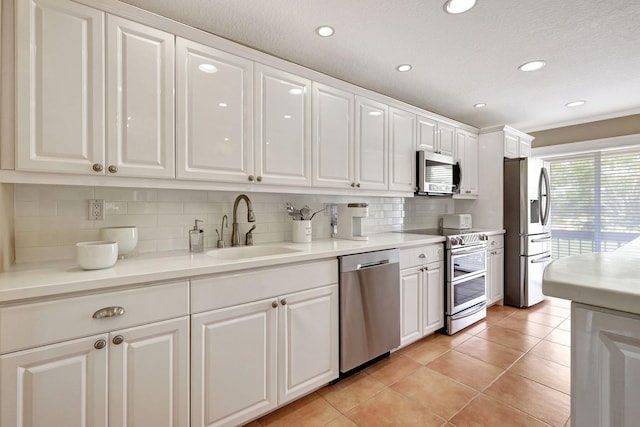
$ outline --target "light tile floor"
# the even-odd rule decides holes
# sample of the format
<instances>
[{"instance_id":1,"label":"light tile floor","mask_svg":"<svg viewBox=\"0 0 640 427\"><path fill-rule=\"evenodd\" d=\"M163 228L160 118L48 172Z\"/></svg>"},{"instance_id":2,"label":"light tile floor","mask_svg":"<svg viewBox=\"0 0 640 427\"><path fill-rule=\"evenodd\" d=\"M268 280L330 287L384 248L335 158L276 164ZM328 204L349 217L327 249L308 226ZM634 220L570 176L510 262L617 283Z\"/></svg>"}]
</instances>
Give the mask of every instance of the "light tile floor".
<instances>
[{"instance_id":1,"label":"light tile floor","mask_svg":"<svg viewBox=\"0 0 640 427\"><path fill-rule=\"evenodd\" d=\"M518 309L506 306L490 306L486 319L452 336L434 334L396 352L386 359L353 376L318 391L251 423L249 427L270 426L504 426L570 426L570 302L560 299L549 298L530 309Z\"/></svg>"}]
</instances>

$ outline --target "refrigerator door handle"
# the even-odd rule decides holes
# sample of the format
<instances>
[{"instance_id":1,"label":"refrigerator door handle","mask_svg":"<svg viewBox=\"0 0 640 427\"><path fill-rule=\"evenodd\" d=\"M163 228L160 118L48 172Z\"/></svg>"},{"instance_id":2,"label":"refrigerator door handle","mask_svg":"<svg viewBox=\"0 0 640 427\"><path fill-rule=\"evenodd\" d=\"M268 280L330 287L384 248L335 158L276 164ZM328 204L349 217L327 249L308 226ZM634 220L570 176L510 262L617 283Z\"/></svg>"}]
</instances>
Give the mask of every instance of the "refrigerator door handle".
<instances>
[{"instance_id":1,"label":"refrigerator door handle","mask_svg":"<svg viewBox=\"0 0 640 427\"><path fill-rule=\"evenodd\" d=\"M550 205L550 182L547 170L545 167L543 167L540 174L538 186L539 213L540 214L541 222L543 226L547 225L549 217ZM544 208L543 209L542 197L546 197L545 198ZM544 186L544 192L542 191Z\"/></svg>"},{"instance_id":2,"label":"refrigerator door handle","mask_svg":"<svg viewBox=\"0 0 640 427\"><path fill-rule=\"evenodd\" d=\"M531 263L543 263L548 261L553 256L549 255L546 255L546 256L539 258L531 260Z\"/></svg>"},{"instance_id":3,"label":"refrigerator door handle","mask_svg":"<svg viewBox=\"0 0 640 427\"><path fill-rule=\"evenodd\" d=\"M536 243L543 242L551 240L551 236L547 236L545 237L533 239L531 241L532 243Z\"/></svg>"}]
</instances>

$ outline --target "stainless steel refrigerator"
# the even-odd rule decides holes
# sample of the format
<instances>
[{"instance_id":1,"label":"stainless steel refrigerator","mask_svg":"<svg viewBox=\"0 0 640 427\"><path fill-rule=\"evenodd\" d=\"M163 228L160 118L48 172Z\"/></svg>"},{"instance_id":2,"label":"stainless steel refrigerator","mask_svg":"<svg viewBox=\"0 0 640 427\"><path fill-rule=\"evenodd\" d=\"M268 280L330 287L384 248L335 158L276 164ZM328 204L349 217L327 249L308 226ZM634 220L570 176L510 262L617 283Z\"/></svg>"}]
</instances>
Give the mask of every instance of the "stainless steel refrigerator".
<instances>
[{"instance_id":1,"label":"stainless steel refrigerator","mask_svg":"<svg viewBox=\"0 0 640 427\"><path fill-rule=\"evenodd\" d=\"M504 207L505 250L504 303L515 307L529 307L543 300L542 287L543 270L551 260L550 191L548 164L537 158L521 158L517 159L504 159Z\"/></svg>"}]
</instances>

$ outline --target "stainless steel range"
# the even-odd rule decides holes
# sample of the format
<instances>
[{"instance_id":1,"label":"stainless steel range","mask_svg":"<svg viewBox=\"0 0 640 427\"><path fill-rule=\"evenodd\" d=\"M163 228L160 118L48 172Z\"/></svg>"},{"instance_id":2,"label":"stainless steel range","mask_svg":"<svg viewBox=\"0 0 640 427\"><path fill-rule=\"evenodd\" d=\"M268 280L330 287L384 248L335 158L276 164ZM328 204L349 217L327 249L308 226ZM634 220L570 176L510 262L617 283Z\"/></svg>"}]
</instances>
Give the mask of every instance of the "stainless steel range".
<instances>
[{"instance_id":1,"label":"stainless steel range","mask_svg":"<svg viewBox=\"0 0 640 427\"><path fill-rule=\"evenodd\" d=\"M486 317L487 283L486 274L487 252L487 236L482 230L464 229L450 229L443 228L437 229L405 230L404 233L439 235L446 236L445 248L446 252L445 311L445 332L451 335Z\"/></svg>"}]
</instances>

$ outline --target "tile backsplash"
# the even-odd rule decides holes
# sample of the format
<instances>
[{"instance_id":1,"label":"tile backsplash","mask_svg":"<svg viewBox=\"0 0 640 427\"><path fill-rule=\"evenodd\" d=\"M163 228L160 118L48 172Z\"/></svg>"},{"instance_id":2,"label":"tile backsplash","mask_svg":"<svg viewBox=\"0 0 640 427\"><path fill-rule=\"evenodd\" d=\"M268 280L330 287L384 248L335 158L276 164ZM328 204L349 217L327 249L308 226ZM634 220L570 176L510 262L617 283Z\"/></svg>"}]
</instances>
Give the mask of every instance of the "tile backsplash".
<instances>
[{"instance_id":1,"label":"tile backsplash","mask_svg":"<svg viewBox=\"0 0 640 427\"><path fill-rule=\"evenodd\" d=\"M134 225L138 227L139 242L134 253L156 252L188 249L188 231L197 219L204 220L201 225L205 234L205 247L214 248L218 239L216 230L220 231L223 215L228 215L229 227L222 230L226 245L230 247L233 204L238 192L121 188L15 184L15 239L16 263L37 262L75 258L75 242L98 240L100 227ZM453 199L334 196L258 193L246 193L251 199L256 219L253 224L247 222L247 209L244 201L240 203L237 214L241 238L254 223L258 226L253 232L255 244L291 240L291 221L283 206L290 201L296 208L308 204L312 211L320 210L328 204L355 202L369 202L369 217L364 220L364 231L369 234L398 230L404 227L437 227L439 216L454 211ZM313 220L313 239L330 238L330 216L321 211ZM89 199L103 199L105 203L105 220L89 220L88 203Z\"/></svg>"}]
</instances>

